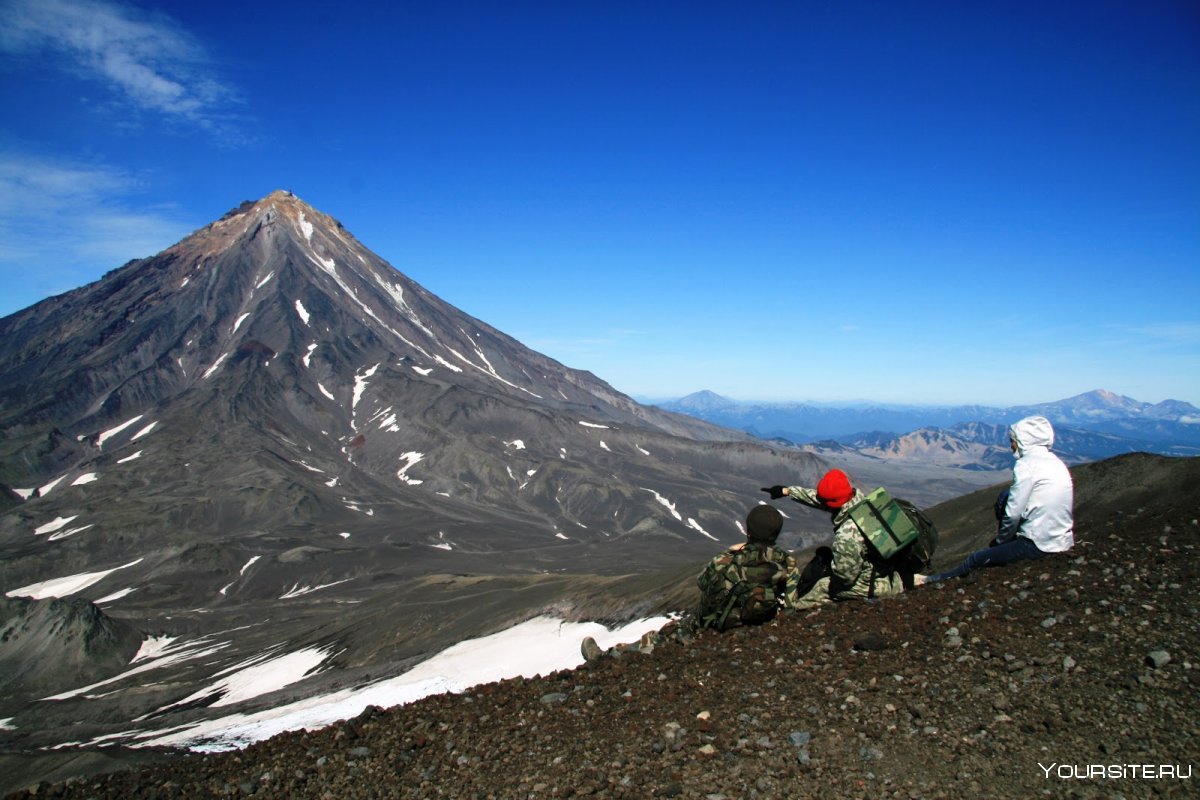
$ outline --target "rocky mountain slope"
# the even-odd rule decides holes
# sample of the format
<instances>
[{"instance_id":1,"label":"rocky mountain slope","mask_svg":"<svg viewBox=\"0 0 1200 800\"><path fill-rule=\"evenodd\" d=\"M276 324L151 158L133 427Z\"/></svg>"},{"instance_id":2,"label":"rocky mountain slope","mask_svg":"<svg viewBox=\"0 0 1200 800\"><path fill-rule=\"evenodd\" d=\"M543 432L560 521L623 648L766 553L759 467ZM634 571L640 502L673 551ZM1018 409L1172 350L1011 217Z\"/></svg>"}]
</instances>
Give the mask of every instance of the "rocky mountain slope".
<instances>
[{"instance_id":1,"label":"rocky mountain slope","mask_svg":"<svg viewBox=\"0 0 1200 800\"><path fill-rule=\"evenodd\" d=\"M456 798L621 797L747 798L758 797L1092 797L1193 796L1200 753L1200 703L1195 669L1200 660L1200 606L1195 599L1200 543L1200 459L1166 459L1139 454L1073 468L1077 490L1077 544L1072 552L873 603L842 604L784 618L766 626L660 645L649 654L629 653L575 670L487 685L389 710L374 709L325 730L282 735L237 753L171 758L151 767L37 787L36 796L107 798L168 797ZM948 564L990 534L990 489L938 506L932 514L948 538L939 562Z\"/></svg>"}]
</instances>

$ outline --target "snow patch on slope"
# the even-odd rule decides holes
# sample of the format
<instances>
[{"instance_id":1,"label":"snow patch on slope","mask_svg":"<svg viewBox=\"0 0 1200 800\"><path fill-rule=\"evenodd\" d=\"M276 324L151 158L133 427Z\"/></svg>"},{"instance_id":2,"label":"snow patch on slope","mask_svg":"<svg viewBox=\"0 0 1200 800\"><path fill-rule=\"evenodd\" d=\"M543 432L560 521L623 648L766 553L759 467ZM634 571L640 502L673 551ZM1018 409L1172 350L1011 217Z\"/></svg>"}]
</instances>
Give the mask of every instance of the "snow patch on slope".
<instances>
[{"instance_id":1,"label":"snow patch on slope","mask_svg":"<svg viewBox=\"0 0 1200 800\"><path fill-rule=\"evenodd\" d=\"M86 525L56 532L52 534L48 537L48 541L56 541L67 538L76 534L87 530L95 526L93 524Z\"/></svg>"},{"instance_id":2,"label":"snow patch on slope","mask_svg":"<svg viewBox=\"0 0 1200 800\"><path fill-rule=\"evenodd\" d=\"M40 535L48 533L52 533L64 527L78 517L78 514L70 517L64 517L60 516L51 521L40 526L34 529L34 535Z\"/></svg>"},{"instance_id":3,"label":"snow patch on slope","mask_svg":"<svg viewBox=\"0 0 1200 800\"><path fill-rule=\"evenodd\" d=\"M149 434L158 425L158 421L153 421L141 429L133 435L130 440L131 443L140 439Z\"/></svg>"},{"instance_id":4,"label":"snow patch on slope","mask_svg":"<svg viewBox=\"0 0 1200 800\"><path fill-rule=\"evenodd\" d=\"M44 485L37 490L39 496L44 497L51 491L61 482L66 479L67 475L65 474Z\"/></svg>"},{"instance_id":5,"label":"snow patch on slope","mask_svg":"<svg viewBox=\"0 0 1200 800\"><path fill-rule=\"evenodd\" d=\"M112 677L93 684L44 698L42 700L65 700L89 693L100 687L121 681L129 677L162 667L171 665L185 661L210 656L229 646L229 642L211 644L206 637L193 642L174 645L175 639L171 637L153 637L144 641L139 651L130 662L131 665L143 661L140 665L132 668Z\"/></svg>"},{"instance_id":6,"label":"snow patch on slope","mask_svg":"<svg viewBox=\"0 0 1200 800\"><path fill-rule=\"evenodd\" d=\"M202 375L202 379L208 379L220 368L224 361L228 358L229 354L228 352L222 354L212 366Z\"/></svg>"},{"instance_id":7,"label":"snow patch on slope","mask_svg":"<svg viewBox=\"0 0 1200 800\"><path fill-rule=\"evenodd\" d=\"M315 586L307 586L301 587L299 583L295 583L292 588L281 595L279 599L290 599L301 596L326 588L332 587L351 580L351 578L345 579Z\"/></svg>"},{"instance_id":8,"label":"snow patch on slope","mask_svg":"<svg viewBox=\"0 0 1200 800\"><path fill-rule=\"evenodd\" d=\"M100 434L97 440L97 447L102 448L106 441L142 419L144 415L139 414L115 427L105 431ZM205 377L209 376L206 373Z\"/></svg>"},{"instance_id":9,"label":"snow patch on slope","mask_svg":"<svg viewBox=\"0 0 1200 800\"><path fill-rule=\"evenodd\" d=\"M400 459L405 462L403 467L400 468L397 474L397 478L410 485L420 485L424 481L411 478L407 475L408 471L420 461L425 458L425 454L419 452L412 451L401 454Z\"/></svg>"},{"instance_id":10,"label":"snow patch on slope","mask_svg":"<svg viewBox=\"0 0 1200 800\"><path fill-rule=\"evenodd\" d=\"M307 648L296 652L273 656L266 654L251 659L238 665L233 673L177 702L172 706L185 705L216 695L221 695L219 699L212 703L210 707L221 707L235 704L251 698L278 690L320 671L319 667L332 654L333 646L325 648Z\"/></svg>"},{"instance_id":11,"label":"snow patch on slope","mask_svg":"<svg viewBox=\"0 0 1200 800\"><path fill-rule=\"evenodd\" d=\"M305 238L307 242L311 243L312 235L314 231L314 227L305 217L304 213L301 211L298 216L298 222L300 226L302 234Z\"/></svg>"},{"instance_id":12,"label":"snow patch on slope","mask_svg":"<svg viewBox=\"0 0 1200 800\"><path fill-rule=\"evenodd\" d=\"M116 571L130 567L140 563L143 559L139 558L131 562L108 570L72 575L40 582L6 592L6 596L13 597L29 597L35 599L44 599L50 597L66 597L83 590L94 584L99 582Z\"/></svg>"}]
</instances>

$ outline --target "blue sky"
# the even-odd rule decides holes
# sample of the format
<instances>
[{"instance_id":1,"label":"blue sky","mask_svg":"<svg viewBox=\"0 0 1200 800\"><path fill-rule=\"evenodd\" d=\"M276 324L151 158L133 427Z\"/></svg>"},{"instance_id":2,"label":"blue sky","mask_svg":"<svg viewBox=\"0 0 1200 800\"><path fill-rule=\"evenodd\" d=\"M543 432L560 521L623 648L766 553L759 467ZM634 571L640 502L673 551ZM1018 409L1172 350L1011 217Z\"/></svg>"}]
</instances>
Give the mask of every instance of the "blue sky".
<instances>
[{"instance_id":1,"label":"blue sky","mask_svg":"<svg viewBox=\"0 0 1200 800\"><path fill-rule=\"evenodd\" d=\"M283 187L338 219L366 245L443 299L572 367L586 369L639 398L669 398L706 388L740 399L1012 404L1050 401L1100 387L1147 401L1200 399L1200 10L1193 0L1144 2L507 2L503 3L115 2L111 0L0 0L0 316L89 282L130 259L154 254L243 201Z\"/></svg>"}]
</instances>

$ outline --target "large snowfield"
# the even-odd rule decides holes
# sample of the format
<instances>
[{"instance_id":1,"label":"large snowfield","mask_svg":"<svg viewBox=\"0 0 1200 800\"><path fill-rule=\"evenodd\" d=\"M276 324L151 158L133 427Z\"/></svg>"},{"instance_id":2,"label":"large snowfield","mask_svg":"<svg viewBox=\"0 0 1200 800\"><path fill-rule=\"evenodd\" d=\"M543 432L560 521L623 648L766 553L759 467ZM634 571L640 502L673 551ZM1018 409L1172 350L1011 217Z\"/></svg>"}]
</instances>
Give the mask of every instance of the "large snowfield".
<instances>
[{"instance_id":1,"label":"large snowfield","mask_svg":"<svg viewBox=\"0 0 1200 800\"><path fill-rule=\"evenodd\" d=\"M637 640L646 632L658 630L669 621L666 617L643 618L611 630L596 622L574 623L540 616L490 636L464 641L451 647L397 677L313 697L250 714L240 713L169 729L135 730L105 736L86 744L99 745L121 743L136 747L168 746L206 752L237 749L286 731L316 729L353 717L372 705L385 708L410 703L432 694L464 692L474 686L515 677L532 677L582 665L580 646L583 639L591 635L602 648ZM315 670L323 658L275 657L222 681L220 686L242 700L259 696L300 681ZM193 697L209 694L217 685L198 691ZM59 747L76 746L80 742L69 742Z\"/></svg>"}]
</instances>

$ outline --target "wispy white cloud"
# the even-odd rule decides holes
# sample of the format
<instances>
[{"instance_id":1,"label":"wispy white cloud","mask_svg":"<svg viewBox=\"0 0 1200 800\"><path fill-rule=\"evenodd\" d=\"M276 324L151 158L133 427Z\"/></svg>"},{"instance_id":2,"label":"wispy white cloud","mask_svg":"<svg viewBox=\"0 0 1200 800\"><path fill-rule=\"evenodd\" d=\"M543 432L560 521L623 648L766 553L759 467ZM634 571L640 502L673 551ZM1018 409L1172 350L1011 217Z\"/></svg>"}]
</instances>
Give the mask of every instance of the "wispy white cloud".
<instances>
[{"instance_id":1,"label":"wispy white cloud","mask_svg":"<svg viewBox=\"0 0 1200 800\"><path fill-rule=\"evenodd\" d=\"M1164 322L1116 326L1116 330L1125 335L1139 339L1144 343L1154 345L1164 345L1195 346L1200 345L1200 321L1186 321L1180 322L1164 321Z\"/></svg>"},{"instance_id":2,"label":"wispy white cloud","mask_svg":"<svg viewBox=\"0 0 1200 800\"><path fill-rule=\"evenodd\" d=\"M92 204L114 193L131 189L135 182L128 176L118 171L101 167L79 165L39 158L0 153L0 216L7 219L23 216L31 216L59 209L68 204Z\"/></svg>"},{"instance_id":3,"label":"wispy white cloud","mask_svg":"<svg viewBox=\"0 0 1200 800\"><path fill-rule=\"evenodd\" d=\"M170 207L138 207L135 200L142 183L134 176L114 168L0 152L0 281L11 288L17 281L4 279L20 270L21 284L36 296L6 296L0 314L8 313L50 295L72 289L133 258L151 255L176 242L197 226L183 221L178 211Z\"/></svg>"},{"instance_id":4,"label":"wispy white cloud","mask_svg":"<svg viewBox=\"0 0 1200 800\"><path fill-rule=\"evenodd\" d=\"M50 64L108 85L131 108L163 114L170 118L187 121L221 134L231 134L228 113L237 95L213 74L208 54L181 25L165 15L152 15L131 6L100 0L3 0L0 4L0 52L39 59L39 65Z\"/></svg>"}]
</instances>

